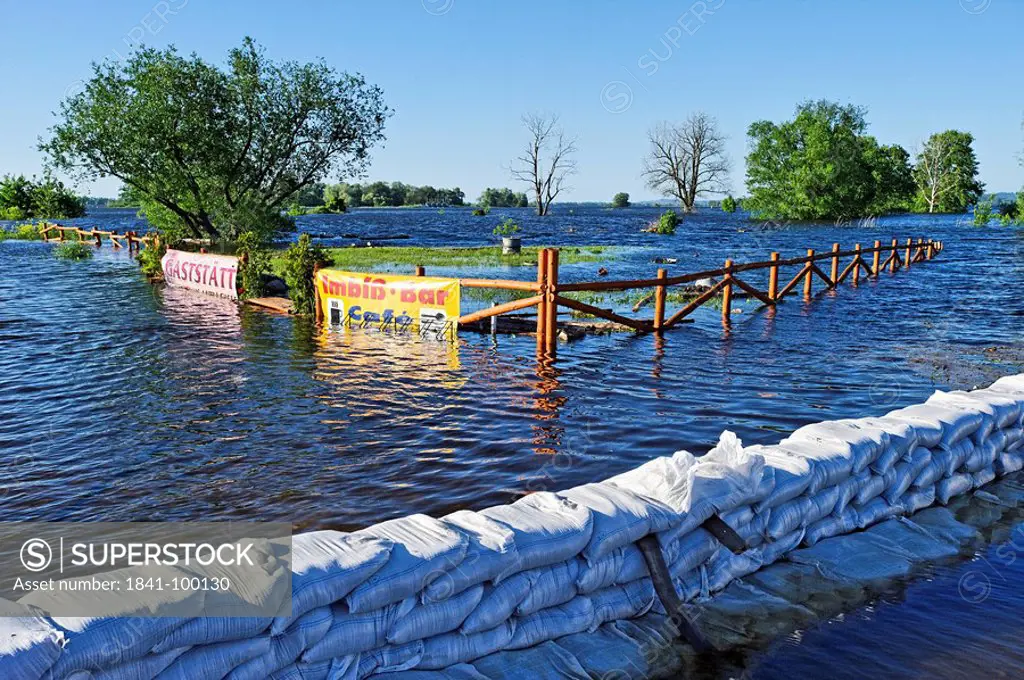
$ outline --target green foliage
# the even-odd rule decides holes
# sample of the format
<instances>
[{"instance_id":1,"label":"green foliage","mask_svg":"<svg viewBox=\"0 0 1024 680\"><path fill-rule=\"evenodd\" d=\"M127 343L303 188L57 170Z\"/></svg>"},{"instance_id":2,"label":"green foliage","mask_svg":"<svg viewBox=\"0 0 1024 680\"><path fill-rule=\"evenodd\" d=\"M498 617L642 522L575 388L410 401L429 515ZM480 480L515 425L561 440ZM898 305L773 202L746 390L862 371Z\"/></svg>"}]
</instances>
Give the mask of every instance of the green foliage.
<instances>
[{"instance_id":1,"label":"green foliage","mask_svg":"<svg viewBox=\"0 0 1024 680\"><path fill-rule=\"evenodd\" d=\"M323 192L323 206L328 212L335 213L343 213L347 211L347 204L346 193L344 189L344 185L328 185Z\"/></svg>"},{"instance_id":2,"label":"green foliage","mask_svg":"<svg viewBox=\"0 0 1024 680\"><path fill-rule=\"evenodd\" d=\"M898 146L879 146L874 137L866 135L865 109L822 100L799 105L794 119L778 124L768 121L759 121L752 124L748 131L751 150L747 157L747 185L750 195L743 206L761 218L775 219L813 220L862 217L898 209L909 201L913 188L907 181L910 171L907 152Z\"/></svg>"},{"instance_id":3,"label":"green foliage","mask_svg":"<svg viewBox=\"0 0 1024 680\"><path fill-rule=\"evenodd\" d=\"M239 235L236 241L236 252L239 258L238 275L238 282L240 286L240 298L246 298L263 297L264 291L263 275L271 272L271 254L260 234L256 232L248 231Z\"/></svg>"},{"instance_id":4,"label":"green foliage","mask_svg":"<svg viewBox=\"0 0 1024 680\"><path fill-rule=\"evenodd\" d=\"M93 257L92 247L86 245L85 243L77 241L70 241L59 244L53 251L54 256L60 259L75 260L85 260Z\"/></svg>"},{"instance_id":5,"label":"green foliage","mask_svg":"<svg viewBox=\"0 0 1024 680\"><path fill-rule=\"evenodd\" d=\"M486 216L490 213L490 209L487 205L483 207L476 208L471 212L475 216Z\"/></svg>"},{"instance_id":6,"label":"green foliage","mask_svg":"<svg viewBox=\"0 0 1024 680\"><path fill-rule=\"evenodd\" d=\"M117 198L106 201L106 207L113 208L141 208L142 198L131 186L124 185L119 189L119 194Z\"/></svg>"},{"instance_id":7,"label":"green foliage","mask_svg":"<svg viewBox=\"0 0 1024 680\"><path fill-rule=\"evenodd\" d=\"M974 226L987 226L992 219L994 214L993 209L993 203L992 199L986 199L978 202L975 207L974 211L973 222Z\"/></svg>"},{"instance_id":8,"label":"green foliage","mask_svg":"<svg viewBox=\"0 0 1024 680\"><path fill-rule=\"evenodd\" d=\"M6 230L0 227L0 241L7 240L23 240L28 241L37 240L41 240L42 236L38 226L34 224L22 224L16 226L10 230Z\"/></svg>"},{"instance_id":9,"label":"green foliage","mask_svg":"<svg viewBox=\"0 0 1024 680\"><path fill-rule=\"evenodd\" d=\"M617 209L630 207L630 195L625 192L619 192L614 195L611 203L611 207Z\"/></svg>"},{"instance_id":10,"label":"green foliage","mask_svg":"<svg viewBox=\"0 0 1024 680\"><path fill-rule=\"evenodd\" d=\"M660 216L657 222L653 223L649 229L651 232L664 235L670 235L674 234L680 222L680 218L678 214L675 210L668 210Z\"/></svg>"},{"instance_id":11,"label":"green foliage","mask_svg":"<svg viewBox=\"0 0 1024 680\"><path fill-rule=\"evenodd\" d=\"M284 254L283 277L289 288L289 295L293 303L293 310L299 314L311 314L315 312L315 290L314 271L319 266L325 266L331 264L331 258L325 249L318 244L314 244L309 234L301 234L296 243L292 244Z\"/></svg>"},{"instance_id":12,"label":"green foliage","mask_svg":"<svg viewBox=\"0 0 1024 680\"><path fill-rule=\"evenodd\" d=\"M528 199L525 193L519 192L515 192L508 188L486 188L483 192L478 200L478 204L484 207L528 207Z\"/></svg>"},{"instance_id":13,"label":"green foliage","mask_svg":"<svg viewBox=\"0 0 1024 680\"><path fill-rule=\"evenodd\" d=\"M66 188L64 184L50 176L45 176L42 180L28 179L23 176L6 175L0 179L0 219L18 220L35 218L44 219L63 219L83 216L85 212L85 201Z\"/></svg>"},{"instance_id":14,"label":"green foliage","mask_svg":"<svg viewBox=\"0 0 1024 680\"><path fill-rule=\"evenodd\" d=\"M721 208L723 212L730 213L735 213L737 209L737 202L731 195L727 195L721 202Z\"/></svg>"},{"instance_id":15,"label":"green foliage","mask_svg":"<svg viewBox=\"0 0 1024 680\"><path fill-rule=\"evenodd\" d=\"M913 176L917 189L913 205L915 210L922 212L964 213L981 198L985 186L977 180L978 164L972 145L973 137L970 133L952 130L932 135L918 154Z\"/></svg>"},{"instance_id":16,"label":"green foliage","mask_svg":"<svg viewBox=\"0 0 1024 680\"><path fill-rule=\"evenodd\" d=\"M299 194L335 171L356 175L368 166L370 148L384 139L383 126L391 112L384 104L381 90L358 75L340 73L322 63L271 62L250 38L240 47L231 51L226 69L207 63L195 54L183 58L174 48L134 50L125 60L109 60L93 65L93 75L82 91L61 103L58 124L52 128L50 139L40 146L55 167L88 179L111 176L119 178L140 196L142 208L151 224L173 241L183 237L233 239L246 230L265 238L294 224L280 213Z\"/></svg>"},{"instance_id":17,"label":"green foliage","mask_svg":"<svg viewBox=\"0 0 1024 680\"><path fill-rule=\"evenodd\" d=\"M286 213L289 216L293 217L305 215L307 211L306 211L304 207L300 205L296 202L292 202L288 207Z\"/></svg>"},{"instance_id":18,"label":"green foliage","mask_svg":"<svg viewBox=\"0 0 1024 680\"><path fill-rule=\"evenodd\" d=\"M511 237L520 232L520 226L513 220L511 218L507 218L500 224L494 228L493 233L494 235L502 237Z\"/></svg>"},{"instance_id":19,"label":"green foliage","mask_svg":"<svg viewBox=\"0 0 1024 680\"><path fill-rule=\"evenodd\" d=\"M148 277L152 279L158 278L162 276L162 265L161 261L167 250L167 246L162 239L154 246L147 245L137 253L136 259L139 263L141 271Z\"/></svg>"}]
</instances>

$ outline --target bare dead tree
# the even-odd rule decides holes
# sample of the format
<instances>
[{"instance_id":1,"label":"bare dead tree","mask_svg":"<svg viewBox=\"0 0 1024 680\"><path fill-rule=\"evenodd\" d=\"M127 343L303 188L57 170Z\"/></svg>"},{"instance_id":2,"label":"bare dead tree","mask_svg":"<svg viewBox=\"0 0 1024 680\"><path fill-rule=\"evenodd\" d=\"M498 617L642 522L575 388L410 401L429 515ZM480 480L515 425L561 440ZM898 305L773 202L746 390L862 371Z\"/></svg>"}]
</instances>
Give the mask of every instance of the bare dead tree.
<instances>
[{"instance_id":1,"label":"bare dead tree","mask_svg":"<svg viewBox=\"0 0 1024 680\"><path fill-rule=\"evenodd\" d=\"M702 112L696 112L680 123L662 122L649 131L650 150L644 162L643 174L647 181L648 187L659 191L664 195L678 199L685 213L692 211L697 198L708 193L726 193L729 189L729 176L730 164L725 151L726 137L719 131L716 119Z\"/></svg>"},{"instance_id":2,"label":"bare dead tree","mask_svg":"<svg viewBox=\"0 0 1024 680\"><path fill-rule=\"evenodd\" d=\"M524 126L530 134L530 139L523 153L514 160L510 170L512 178L530 185L535 197L537 215L542 216L547 215L554 200L565 188L565 179L576 172L577 165L573 155L577 152L576 139L567 137L559 124L558 115L526 114L522 119Z\"/></svg>"}]
</instances>

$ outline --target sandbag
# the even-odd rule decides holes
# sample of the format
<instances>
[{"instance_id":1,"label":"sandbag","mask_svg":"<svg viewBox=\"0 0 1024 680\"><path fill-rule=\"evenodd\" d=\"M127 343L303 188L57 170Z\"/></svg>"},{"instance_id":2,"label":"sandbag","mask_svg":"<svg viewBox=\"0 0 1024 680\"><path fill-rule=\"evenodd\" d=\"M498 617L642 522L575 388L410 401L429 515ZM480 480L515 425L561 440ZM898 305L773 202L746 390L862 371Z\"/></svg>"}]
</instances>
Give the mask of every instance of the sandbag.
<instances>
[{"instance_id":1,"label":"sandbag","mask_svg":"<svg viewBox=\"0 0 1024 680\"><path fill-rule=\"evenodd\" d=\"M701 523L713 514L722 514L753 501L765 492L761 487L765 459L757 453L742 447L742 442L731 431L723 431L717 445L697 461L688 471L691 498L680 509L687 512L691 521L694 514L704 518Z\"/></svg>"},{"instance_id":2,"label":"sandbag","mask_svg":"<svg viewBox=\"0 0 1024 680\"><path fill-rule=\"evenodd\" d=\"M585 507L548 492L538 492L529 495L512 504L487 508L480 513L513 531L515 544L520 558L518 564L503 571L492 580L498 582L516 572L563 562L579 554L589 542L593 528L593 514Z\"/></svg>"},{"instance_id":3,"label":"sandbag","mask_svg":"<svg viewBox=\"0 0 1024 680\"><path fill-rule=\"evenodd\" d=\"M453 665L441 670L422 670L416 669L396 672L388 674L387 680L490 680L479 672L470 664L463 663Z\"/></svg>"},{"instance_id":4,"label":"sandbag","mask_svg":"<svg viewBox=\"0 0 1024 680\"><path fill-rule=\"evenodd\" d=\"M872 500L882 495L886 489L895 484L898 472L894 469L891 469L883 475L870 475L861 486L853 500L854 504L859 507L862 507Z\"/></svg>"},{"instance_id":5,"label":"sandbag","mask_svg":"<svg viewBox=\"0 0 1024 680\"><path fill-rule=\"evenodd\" d=\"M812 547L795 550L789 553L788 559L795 563L815 566L830 578L842 582L869 585L906 577L912 569L912 563L905 555L894 551L887 543L875 539L866 531L822 540Z\"/></svg>"},{"instance_id":6,"label":"sandbag","mask_svg":"<svg viewBox=\"0 0 1024 680\"><path fill-rule=\"evenodd\" d=\"M515 613L519 617L526 616L542 609L566 603L577 596L576 581L579 574L580 560L575 558L562 563L531 571L531 586L525 598L516 606Z\"/></svg>"},{"instance_id":7,"label":"sandbag","mask_svg":"<svg viewBox=\"0 0 1024 680\"><path fill-rule=\"evenodd\" d=\"M421 639L413 642L401 645L389 645L360 655L358 667L358 678L365 678L375 674L390 674L415 668L422 659L425 645ZM333 680L333 673L330 677Z\"/></svg>"},{"instance_id":8,"label":"sandbag","mask_svg":"<svg viewBox=\"0 0 1024 680\"><path fill-rule=\"evenodd\" d=\"M814 475L806 493L813 494L824 488L836 485L855 473L854 466L855 460L851 448L833 440L825 441L817 441L809 439L795 439L791 437L782 440L777 447L793 456L808 460Z\"/></svg>"},{"instance_id":9,"label":"sandbag","mask_svg":"<svg viewBox=\"0 0 1024 680\"><path fill-rule=\"evenodd\" d=\"M891 504L896 503L901 496L909 489L911 484L916 477L915 468L914 464L906 461L900 461L890 472L891 480L887 479L888 484L882 495L886 502Z\"/></svg>"},{"instance_id":10,"label":"sandbag","mask_svg":"<svg viewBox=\"0 0 1024 680\"><path fill-rule=\"evenodd\" d=\"M834 487L837 491L838 496L833 513L838 514L845 510L857 497L863 487L874 475L870 469L848 478Z\"/></svg>"},{"instance_id":11,"label":"sandbag","mask_svg":"<svg viewBox=\"0 0 1024 680\"><path fill-rule=\"evenodd\" d=\"M803 537L803 545L812 546L824 539L854 531L859 528L859 513L852 507L839 514L824 518L808 526Z\"/></svg>"},{"instance_id":12,"label":"sandbag","mask_svg":"<svg viewBox=\"0 0 1024 680\"><path fill-rule=\"evenodd\" d=\"M670 574L675 577L688 573L702 565L718 551L720 544L711 534L704 529L697 529L679 540L677 547L677 556L668 563ZM647 575L646 563L642 574Z\"/></svg>"},{"instance_id":13,"label":"sandbag","mask_svg":"<svg viewBox=\"0 0 1024 680\"><path fill-rule=\"evenodd\" d=\"M783 558L792 550L796 549L801 543L806 533L806 529L800 528L784 536L777 540L766 543L760 549L760 553L762 566L770 565Z\"/></svg>"},{"instance_id":14,"label":"sandbag","mask_svg":"<svg viewBox=\"0 0 1024 680\"><path fill-rule=\"evenodd\" d=\"M475 634L491 630L514 615L516 607L528 596L532 583L532 571L517 574L497 584L485 584L481 601L465 620L460 630L464 635Z\"/></svg>"},{"instance_id":15,"label":"sandbag","mask_svg":"<svg viewBox=\"0 0 1024 680\"><path fill-rule=\"evenodd\" d=\"M202 644L211 644L255 637L269 629L273 619L266 617L199 617L188 621L174 630L151 649L157 654L174 649Z\"/></svg>"},{"instance_id":16,"label":"sandbag","mask_svg":"<svg viewBox=\"0 0 1024 680\"><path fill-rule=\"evenodd\" d=\"M453 631L459 628L465 620L479 604L483 596L484 585L476 585L446 600L417 605L393 621L387 633L387 643L394 645L401 645Z\"/></svg>"},{"instance_id":17,"label":"sandbag","mask_svg":"<svg viewBox=\"0 0 1024 680\"><path fill-rule=\"evenodd\" d=\"M606 622L632 618L646 614L654 605L656 595L651 578L645 578L623 585L606 588L596 592L589 596L593 605L595 619L594 624L595 628Z\"/></svg>"},{"instance_id":18,"label":"sandbag","mask_svg":"<svg viewBox=\"0 0 1024 680\"><path fill-rule=\"evenodd\" d=\"M514 540L514 532L509 528L479 513L461 509L442 518L441 522L465 537L467 541L467 551L462 561L456 566L440 574L427 585L423 597L424 602L439 601L457 594L473 586L492 580L504 572L517 570L521 564Z\"/></svg>"},{"instance_id":19,"label":"sandbag","mask_svg":"<svg viewBox=\"0 0 1024 680\"><path fill-rule=\"evenodd\" d=\"M617 577L627 560L639 560L641 569L646 570L646 566L643 565L643 557L636 545L629 545L618 549L592 564L581 562L576 582L577 593L585 595L600 589L612 586L616 583Z\"/></svg>"},{"instance_id":20,"label":"sandbag","mask_svg":"<svg viewBox=\"0 0 1024 680\"><path fill-rule=\"evenodd\" d=\"M283 669L298 660L304 650L311 647L322 639L327 634L333 621L332 608L324 606L313 610L304 614L295 621L281 634L271 638L269 651L240 665L227 675L223 680L262 680Z\"/></svg>"},{"instance_id":21,"label":"sandbag","mask_svg":"<svg viewBox=\"0 0 1024 680\"><path fill-rule=\"evenodd\" d=\"M593 528L590 540L581 554L590 564L608 555L616 549L632 543L652 532L662 532L682 522L681 514L665 504L652 498L641 497L628 490L605 483L595 483L573 488L558 495L589 509L593 518Z\"/></svg>"},{"instance_id":22,"label":"sandbag","mask_svg":"<svg viewBox=\"0 0 1024 680\"><path fill-rule=\"evenodd\" d=\"M899 500L899 504L910 514L917 512L934 504L936 500L936 488L934 484L926 487L913 489L902 496Z\"/></svg>"},{"instance_id":23,"label":"sandbag","mask_svg":"<svg viewBox=\"0 0 1024 680\"><path fill-rule=\"evenodd\" d=\"M891 503L882 497L872 500L861 508L857 508L858 516L858 526L863 529L884 520L907 513L905 509L898 501Z\"/></svg>"},{"instance_id":24,"label":"sandbag","mask_svg":"<svg viewBox=\"0 0 1024 680\"><path fill-rule=\"evenodd\" d=\"M302 615L317 608L327 606L342 599L382 567L388 561L393 545L391 539L326 530L300 534L293 537L292 546L292 610L289 616L276 617L271 627L271 633L278 636Z\"/></svg>"},{"instance_id":25,"label":"sandbag","mask_svg":"<svg viewBox=\"0 0 1024 680\"><path fill-rule=\"evenodd\" d=\"M380 523L355 533L359 535L386 539L393 542L391 553L386 563L344 597L350 612L357 613L369 612L418 594L439 572L450 570L461 562L468 548L468 539L439 521L421 513Z\"/></svg>"},{"instance_id":26,"label":"sandbag","mask_svg":"<svg viewBox=\"0 0 1024 680\"><path fill-rule=\"evenodd\" d=\"M776 540L800 528L807 526L813 503L809 496L801 496L772 509L769 521L766 528L766 534L769 539Z\"/></svg>"},{"instance_id":27,"label":"sandbag","mask_svg":"<svg viewBox=\"0 0 1024 680\"><path fill-rule=\"evenodd\" d=\"M629 637L612 624L601 625L596 631L570 635L559 638L556 644L573 655L590 677L605 680L646 680L656 676L651 665L647 663L647 654L652 650L647 650L637 641Z\"/></svg>"},{"instance_id":28,"label":"sandbag","mask_svg":"<svg viewBox=\"0 0 1024 680\"><path fill-rule=\"evenodd\" d=\"M332 680L358 680L358 656L310 664L312 663L297 662L275 672L269 677L273 680L327 680L329 675Z\"/></svg>"},{"instance_id":29,"label":"sandbag","mask_svg":"<svg viewBox=\"0 0 1024 680\"><path fill-rule=\"evenodd\" d=\"M0 669L4 669L4 675L14 678L24 678L28 680L38 680L56 663L64 641L64 634L44 618L36 616L12 616L15 612L20 613L20 609L13 603L3 603L0 607Z\"/></svg>"},{"instance_id":30,"label":"sandbag","mask_svg":"<svg viewBox=\"0 0 1024 680\"><path fill-rule=\"evenodd\" d=\"M989 417L997 428L1005 428L1020 420L1022 403L1017 398L1001 394L997 391L985 390L978 390L971 392L958 391L950 392L937 391L925 402L948 406L959 410L980 413Z\"/></svg>"},{"instance_id":31,"label":"sandbag","mask_svg":"<svg viewBox=\"0 0 1024 680\"><path fill-rule=\"evenodd\" d=\"M415 608L417 601L415 597L410 597L400 603L387 606L371 612L354 613L349 611L343 603L336 603L331 606L332 614L332 622L326 634L317 642L303 653L301 658L303 662L314 663L357 654L383 646L387 643L387 635L397 621Z\"/></svg>"},{"instance_id":32,"label":"sandbag","mask_svg":"<svg viewBox=\"0 0 1024 680\"><path fill-rule=\"evenodd\" d=\"M913 423L885 417L866 417L858 420L868 426L884 430L888 436L889 445L870 466L878 474L884 474L894 461L907 454L920 445L917 428ZM894 454L895 458L888 460ZM941 436L941 431L937 434Z\"/></svg>"},{"instance_id":33,"label":"sandbag","mask_svg":"<svg viewBox=\"0 0 1024 680\"><path fill-rule=\"evenodd\" d=\"M998 474L1004 476L1020 470L1024 468L1024 455L1017 452L1001 453L995 461L995 466Z\"/></svg>"},{"instance_id":34,"label":"sandbag","mask_svg":"<svg viewBox=\"0 0 1024 680\"><path fill-rule=\"evenodd\" d=\"M506 648L512 650L527 648L562 636L589 630L594 626L595 614L592 602L587 596L579 596L568 603L536 612L528 616L515 618L515 629L512 639Z\"/></svg>"},{"instance_id":35,"label":"sandbag","mask_svg":"<svg viewBox=\"0 0 1024 680\"><path fill-rule=\"evenodd\" d=\"M978 488L982 487L996 479L996 474L993 466L989 466L972 474L972 488Z\"/></svg>"},{"instance_id":36,"label":"sandbag","mask_svg":"<svg viewBox=\"0 0 1024 680\"><path fill-rule=\"evenodd\" d=\"M955 474L951 477L940 481L936 484L936 495L938 502L944 505L948 504L951 499L964 494L971 490L974 485L974 479L970 474L964 473Z\"/></svg>"},{"instance_id":37,"label":"sandbag","mask_svg":"<svg viewBox=\"0 0 1024 680\"><path fill-rule=\"evenodd\" d=\"M517 651L503 651L479 660L473 664L478 671L491 680L519 680L524 677L533 680L592 680L588 674L573 655L555 642L546 642L534 648Z\"/></svg>"},{"instance_id":38,"label":"sandbag","mask_svg":"<svg viewBox=\"0 0 1024 680\"><path fill-rule=\"evenodd\" d=\"M456 664L469 662L506 648L511 642L515 629L514 620L508 620L493 629L479 633L467 635L459 633L452 633L425 639L422 657L416 667L419 669L434 670L447 668Z\"/></svg>"},{"instance_id":39,"label":"sandbag","mask_svg":"<svg viewBox=\"0 0 1024 680\"><path fill-rule=\"evenodd\" d=\"M804 440L816 443L829 452L829 456L837 456L841 458L849 458L852 462L852 473L859 473L878 458L890 444L888 432L884 429L864 420L836 420L807 425L795 431L788 439L796 441Z\"/></svg>"},{"instance_id":40,"label":"sandbag","mask_svg":"<svg viewBox=\"0 0 1024 680\"><path fill-rule=\"evenodd\" d=\"M156 680L221 680L234 669L250 660L269 652L271 644L269 635L262 635L250 639L195 646L189 649L179 656L164 670L156 676Z\"/></svg>"},{"instance_id":41,"label":"sandbag","mask_svg":"<svg viewBox=\"0 0 1024 680\"><path fill-rule=\"evenodd\" d=\"M760 549L749 550L737 555L722 545L709 560L706 569L707 588L713 593L724 589L733 581L754 572L764 564Z\"/></svg>"},{"instance_id":42,"label":"sandbag","mask_svg":"<svg viewBox=\"0 0 1024 680\"><path fill-rule=\"evenodd\" d=\"M79 670L102 670L141 658L175 629L192 619L168 617L106 617L94 618L72 617L55 617L51 620L62 630L66 641L62 651L53 668L54 677L63 677Z\"/></svg>"},{"instance_id":43,"label":"sandbag","mask_svg":"<svg viewBox=\"0 0 1024 680\"><path fill-rule=\"evenodd\" d=\"M747 450L765 459L765 467L771 469L775 479L775 485L772 493L762 500L754 504L755 511L762 512L766 509L776 507L803 494L813 484L820 487L820 482L816 480L811 464L807 459L793 455L776 446L751 446Z\"/></svg>"},{"instance_id":44,"label":"sandbag","mask_svg":"<svg viewBox=\"0 0 1024 680\"><path fill-rule=\"evenodd\" d=\"M963 463L961 470L970 473L975 473L979 471L992 466L997 456L997 447L991 441L987 441L975 446Z\"/></svg>"}]
</instances>

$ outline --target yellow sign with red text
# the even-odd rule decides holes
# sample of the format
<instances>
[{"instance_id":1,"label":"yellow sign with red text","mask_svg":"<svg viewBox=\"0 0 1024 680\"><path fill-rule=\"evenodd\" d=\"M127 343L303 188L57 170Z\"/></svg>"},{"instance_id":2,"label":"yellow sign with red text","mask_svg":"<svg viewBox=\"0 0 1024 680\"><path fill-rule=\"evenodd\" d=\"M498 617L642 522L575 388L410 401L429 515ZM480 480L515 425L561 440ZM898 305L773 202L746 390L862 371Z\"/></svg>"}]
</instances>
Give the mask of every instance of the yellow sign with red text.
<instances>
[{"instance_id":1,"label":"yellow sign with red text","mask_svg":"<svg viewBox=\"0 0 1024 680\"><path fill-rule=\"evenodd\" d=\"M452 279L386 274L355 273L324 269L317 272L317 284L324 318L331 326L371 328L401 332L415 332L426 337L455 338L460 312L460 288L458 280Z\"/></svg>"}]
</instances>

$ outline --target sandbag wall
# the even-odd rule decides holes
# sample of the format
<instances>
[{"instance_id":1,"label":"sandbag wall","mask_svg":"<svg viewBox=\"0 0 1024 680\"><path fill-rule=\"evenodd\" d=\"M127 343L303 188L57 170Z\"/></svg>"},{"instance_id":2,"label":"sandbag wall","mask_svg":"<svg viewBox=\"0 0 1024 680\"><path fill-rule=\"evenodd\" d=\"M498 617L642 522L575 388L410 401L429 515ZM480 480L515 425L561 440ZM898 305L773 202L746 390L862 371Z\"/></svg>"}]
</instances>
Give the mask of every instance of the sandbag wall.
<instances>
[{"instance_id":1,"label":"sandbag wall","mask_svg":"<svg viewBox=\"0 0 1024 680\"><path fill-rule=\"evenodd\" d=\"M776 445L745 447L728 431L713 450L698 459L685 451L651 461L622 475L558 493L538 492L511 504L478 511L460 511L438 519L416 514L351 533L320 531L294 537L292 614L274 618L171 619L96 619L0 618L0 676L35 680L192 679L358 679L385 672L445 669L503 651L521 649L661 609L636 540L655 534L682 599L702 599L795 549L952 499L1024 466L1024 375L1003 378L982 391L936 393L925 403L879 417L826 422L804 427ZM745 539L748 549L737 555L723 547L700 525L716 513Z\"/></svg>"}]
</instances>

